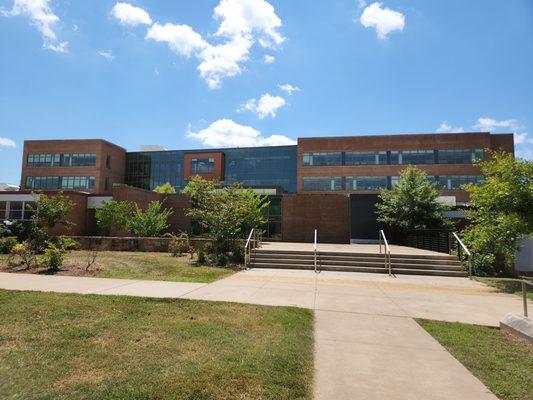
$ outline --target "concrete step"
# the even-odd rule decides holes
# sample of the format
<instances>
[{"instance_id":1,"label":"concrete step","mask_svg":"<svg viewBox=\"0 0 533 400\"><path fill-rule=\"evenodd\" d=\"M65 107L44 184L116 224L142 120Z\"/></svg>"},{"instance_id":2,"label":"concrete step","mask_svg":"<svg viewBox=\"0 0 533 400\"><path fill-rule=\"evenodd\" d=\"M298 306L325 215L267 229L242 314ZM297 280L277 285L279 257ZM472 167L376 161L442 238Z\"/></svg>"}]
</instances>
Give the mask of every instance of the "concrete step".
<instances>
[{"instance_id":1,"label":"concrete step","mask_svg":"<svg viewBox=\"0 0 533 400\"><path fill-rule=\"evenodd\" d=\"M380 267L384 265L384 259L353 260L343 259L329 260L325 260L321 258L317 258L317 265L321 268L327 266L343 266L366 267ZM431 263L426 260L426 264L402 262L391 262L393 268L421 269L440 270L447 270L451 271L456 270L462 270L462 265L458 262L454 264L446 264L442 265ZM263 257L260 258L252 256L251 259L252 263L265 265L272 264L288 264L309 265L314 266L314 259L281 258L271 257L267 258Z\"/></svg>"},{"instance_id":2,"label":"concrete step","mask_svg":"<svg viewBox=\"0 0 533 400\"><path fill-rule=\"evenodd\" d=\"M450 260L457 260L457 256L441 253L443 254L432 254L426 255L422 254L391 254L391 257L397 258L420 259ZM280 250L272 250L259 248L252 250L252 254L262 255L263 254L280 255L285 254L305 256L314 256L314 251ZM376 253L363 253L341 252L324 252L319 250L317 253L322 256L331 256L354 257L367 257L382 258L384 254Z\"/></svg>"},{"instance_id":3,"label":"concrete step","mask_svg":"<svg viewBox=\"0 0 533 400\"><path fill-rule=\"evenodd\" d=\"M421 269L402 268L393 268L392 270L393 274L403 274L428 275L458 277L466 277L467 273L462 270ZM319 268L320 271L332 271L355 272L380 273L388 273L388 269L384 268L384 266L380 267L356 266L338 265L336 266L324 265ZM290 269L313 270L314 266L310 264L275 263L255 263L251 262L250 267L255 268L271 268Z\"/></svg>"},{"instance_id":4,"label":"concrete step","mask_svg":"<svg viewBox=\"0 0 533 400\"><path fill-rule=\"evenodd\" d=\"M318 253L317 258L321 263L348 262L383 262L384 257L383 255L373 256L372 257L363 255L333 255L335 256L319 254ZM391 255L391 263L418 264L446 265L457 266L461 266L461 262L457 258L447 259L436 258L432 259L427 258L421 259L397 257ZM252 253L252 258L258 260L273 260L277 259L281 260L308 261L314 261L314 254L292 254L262 253Z\"/></svg>"}]
</instances>

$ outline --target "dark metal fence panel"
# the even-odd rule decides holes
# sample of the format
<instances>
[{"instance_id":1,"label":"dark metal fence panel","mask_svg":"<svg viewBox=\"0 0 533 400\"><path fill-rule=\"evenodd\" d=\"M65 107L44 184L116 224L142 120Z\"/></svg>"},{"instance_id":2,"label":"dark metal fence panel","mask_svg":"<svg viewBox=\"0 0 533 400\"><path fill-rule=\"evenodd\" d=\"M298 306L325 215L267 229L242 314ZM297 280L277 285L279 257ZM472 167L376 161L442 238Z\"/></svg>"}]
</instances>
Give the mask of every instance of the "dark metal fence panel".
<instances>
[{"instance_id":1,"label":"dark metal fence panel","mask_svg":"<svg viewBox=\"0 0 533 400\"><path fill-rule=\"evenodd\" d=\"M394 244L406 246L449 254L451 252L453 244L451 238L451 231L441 230L418 230L412 231L394 232L392 236L392 243Z\"/></svg>"}]
</instances>

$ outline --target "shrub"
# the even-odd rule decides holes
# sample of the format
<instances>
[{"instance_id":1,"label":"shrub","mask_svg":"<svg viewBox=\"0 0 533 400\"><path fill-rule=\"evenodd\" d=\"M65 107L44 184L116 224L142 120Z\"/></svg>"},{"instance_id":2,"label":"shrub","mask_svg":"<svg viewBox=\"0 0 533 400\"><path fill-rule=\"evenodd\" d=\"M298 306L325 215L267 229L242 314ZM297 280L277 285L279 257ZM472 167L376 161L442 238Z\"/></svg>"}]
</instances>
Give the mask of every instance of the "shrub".
<instances>
[{"instance_id":1,"label":"shrub","mask_svg":"<svg viewBox=\"0 0 533 400\"><path fill-rule=\"evenodd\" d=\"M218 266L223 267L227 265L229 261L227 254L223 253L213 253L215 254L211 254L211 263L214 265Z\"/></svg>"},{"instance_id":2,"label":"shrub","mask_svg":"<svg viewBox=\"0 0 533 400\"><path fill-rule=\"evenodd\" d=\"M208 261L207 260L204 248L205 247L201 246L197 249L196 254L197 252L197 263L200 264L204 264Z\"/></svg>"},{"instance_id":3,"label":"shrub","mask_svg":"<svg viewBox=\"0 0 533 400\"><path fill-rule=\"evenodd\" d=\"M20 263L28 269L33 268L36 264L37 258L35 250L29 241L25 241L17 244L12 248L11 253L11 257L17 257L20 259Z\"/></svg>"},{"instance_id":4,"label":"shrub","mask_svg":"<svg viewBox=\"0 0 533 400\"><path fill-rule=\"evenodd\" d=\"M16 237L6 237L4 238L0 238L0 254L10 254L14 246L17 245L18 241L17 241Z\"/></svg>"},{"instance_id":5,"label":"shrub","mask_svg":"<svg viewBox=\"0 0 533 400\"><path fill-rule=\"evenodd\" d=\"M176 194L176 191L174 187L168 182L165 183L155 188L154 191L155 192L159 194Z\"/></svg>"},{"instance_id":6,"label":"shrub","mask_svg":"<svg viewBox=\"0 0 533 400\"><path fill-rule=\"evenodd\" d=\"M41 258L41 262L51 270L58 270L63 263L65 254L65 251L61 248L57 246L50 242L48 248L46 248L42 257Z\"/></svg>"},{"instance_id":7,"label":"shrub","mask_svg":"<svg viewBox=\"0 0 533 400\"><path fill-rule=\"evenodd\" d=\"M127 224L130 231L135 237L158 237L162 236L169 225L168 222L168 218L172 215L173 211L168 209L163 209L163 203L158 201L152 201L146 210L142 210L136 204L133 213Z\"/></svg>"},{"instance_id":8,"label":"shrub","mask_svg":"<svg viewBox=\"0 0 533 400\"><path fill-rule=\"evenodd\" d=\"M190 251L190 247L189 237L187 233L183 232L176 236L172 236L169 245L169 250L172 256L175 257L179 256Z\"/></svg>"},{"instance_id":9,"label":"shrub","mask_svg":"<svg viewBox=\"0 0 533 400\"><path fill-rule=\"evenodd\" d=\"M66 236L59 236L55 238L54 237L53 243L59 248L60 248L65 251L77 250L81 249L81 244L77 241L73 239Z\"/></svg>"}]
</instances>

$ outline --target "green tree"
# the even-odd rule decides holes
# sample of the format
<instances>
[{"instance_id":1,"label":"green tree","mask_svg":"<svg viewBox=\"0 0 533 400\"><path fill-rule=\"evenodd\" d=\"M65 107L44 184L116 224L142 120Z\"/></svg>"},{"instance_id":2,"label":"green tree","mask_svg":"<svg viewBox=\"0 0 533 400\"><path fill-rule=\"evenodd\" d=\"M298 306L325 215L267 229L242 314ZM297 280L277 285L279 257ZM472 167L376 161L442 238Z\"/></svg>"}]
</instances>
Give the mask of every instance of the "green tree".
<instances>
[{"instance_id":1,"label":"green tree","mask_svg":"<svg viewBox=\"0 0 533 400\"><path fill-rule=\"evenodd\" d=\"M400 182L390 190L384 190L380 195L381 202L377 204L378 221L383 222L392 227L402 230L414 230L437 229L447 228L451 227L451 222L443 216L443 212L449 209L447 206L437 201L439 193L435 185L431 184L427 178L426 173L413 166L409 166L401 172Z\"/></svg>"},{"instance_id":2,"label":"green tree","mask_svg":"<svg viewBox=\"0 0 533 400\"><path fill-rule=\"evenodd\" d=\"M201 176L192 177L183 192L191 201L191 207L187 213L191 218L213 241L212 247L208 249L211 254L224 257L228 252L239 254L241 247L239 240L246 236L252 228L259 229L265 224L264 210L269 203L266 197L257 195L250 189L245 189L239 184L221 187L216 182L203 179Z\"/></svg>"},{"instance_id":3,"label":"green tree","mask_svg":"<svg viewBox=\"0 0 533 400\"><path fill-rule=\"evenodd\" d=\"M152 201L146 210L142 210L136 204L133 214L127 224L129 230L135 237L159 237L169 228L168 219L173 212L171 210L163 208L163 203L158 201Z\"/></svg>"},{"instance_id":4,"label":"green tree","mask_svg":"<svg viewBox=\"0 0 533 400\"><path fill-rule=\"evenodd\" d=\"M159 194L176 194L176 191L172 185L168 182L165 183L155 188L154 191L155 192Z\"/></svg>"},{"instance_id":5,"label":"green tree","mask_svg":"<svg viewBox=\"0 0 533 400\"><path fill-rule=\"evenodd\" d=\"M39 193L38 199L32 207L33 209L33 218L39 227L48 228L52 228L58 224L61 224L68 227L73 224L65 218L74 206L74 202L68 197L59 192L58 194L52 196L48 196L43 193Z\"/></svg>"},{"instance_id":6,"label":"green tree","mask_svg":"<svg viewBox=\"0 0 533 400\"><path fill-rule=\"evenodd\" d=\"M512 154L501 152L492 152L490 160L484 161L479 164L484 177L484 183L480 185L469 184L465 187L470 194L471 208L466 211L471 223L463 233L465 242L474 255L474 269L477 274L511 274L514 267L515 252L517 248L517 240L526 235L530 235L533 230L533 162L514 158Z\"/></svg>"},{"instance_id":7,"label":"green tree","mask_svg":"<svg viewBox=\"0 0 533 400\"><path fill-rule=\"evenodd\" d=\"M131 202L125 201L118 201L112 200L110 201L103 201L102 207L96 209L95 214L98 229L102 235L109 235L111 229L126 230L128 229L128 223L135 211L135 207Z\"/></svg>"}]
</instances>

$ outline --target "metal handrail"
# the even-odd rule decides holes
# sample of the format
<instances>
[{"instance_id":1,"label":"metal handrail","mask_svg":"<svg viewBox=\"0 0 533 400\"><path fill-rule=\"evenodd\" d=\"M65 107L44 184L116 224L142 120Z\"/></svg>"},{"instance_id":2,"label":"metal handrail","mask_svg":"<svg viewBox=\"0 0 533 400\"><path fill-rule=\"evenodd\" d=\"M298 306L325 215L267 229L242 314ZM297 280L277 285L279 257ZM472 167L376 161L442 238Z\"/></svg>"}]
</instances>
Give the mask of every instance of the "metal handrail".
<instances>
[{"instance_id":1,"label":"metal handrail","mask_svg":"<svg viewBox=\"0 0 533 400\"><path fill-rule=\"evenodd\" d=\"M523 302L524 317L528 318L528 308L527 289L527 285L533 286L533 282L529 281L525 279L520 279L522 292Z\"/></svg>"},{"instance_id":2,"label":"metal handrail","mask_svg":"<svg viewBox=\"0 0 533 400\"><path fill-rule=\"evenodd\" d=\"M251 249L252 237L254 234L254 229L252 228L249 235L245 245L244 248L244 267L247 269L250 263L251 253Z\"/></svg>"},{"instance_id":3,"label":"metal handrail","mask_svg":"<svg viewBox=\"0 0 533 400\"><path fill-rule=\"evenodd\" d=\"M472 279L472 254L461 240L456 233L457 232L452 232L453 237L454 236L458 243L460 245L467 255L468 259L468 268L469 278ZM461 258L459 252L459 257Z\"/></svg>"},{"instance_id":4,"label":"metal handrail","mask_svg":"<svg viewBox=\"0 0 533 400\"><path fill-rule=\"evenodd\" d=\"M315 229L314 232L314 268L315 274L317 271L317 229Z\"/></svg>"},{"instance_id":5,"label":"metal handrail","mask_svg":"<svg viewBox=\"0 0 533 400\"><path fill-rule=\"evenodd\" d=\"M379 249L380 255L382 252L381 248L382 242L383 239L385 254L384 252L384 257L385 267L386 269L387 267L389 276L393 275L392 274L391 257L391 253L389 245L384 232L383 230L379 230Z\"/></svg>"}]
</instances>

